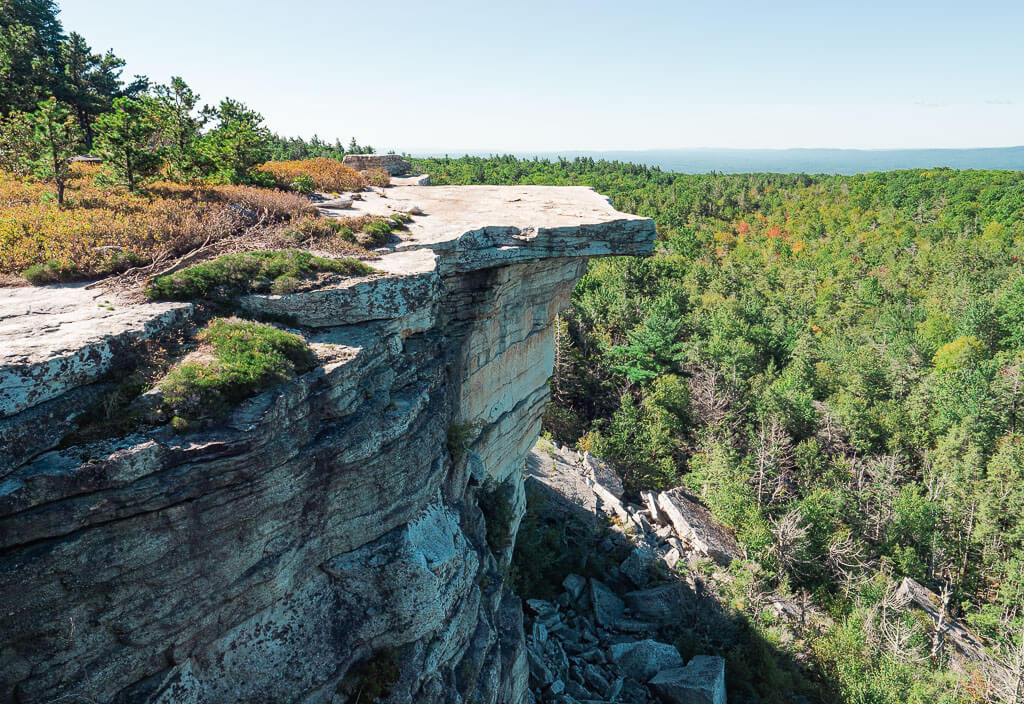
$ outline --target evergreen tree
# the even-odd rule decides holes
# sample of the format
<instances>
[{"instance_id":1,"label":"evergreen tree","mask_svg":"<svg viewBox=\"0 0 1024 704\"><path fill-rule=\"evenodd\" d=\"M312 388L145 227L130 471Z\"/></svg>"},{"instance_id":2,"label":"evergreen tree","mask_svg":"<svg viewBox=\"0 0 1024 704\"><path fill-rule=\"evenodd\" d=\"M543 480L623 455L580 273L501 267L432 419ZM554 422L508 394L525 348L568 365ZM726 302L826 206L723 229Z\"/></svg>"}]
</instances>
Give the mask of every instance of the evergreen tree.
<instances>
[{"instance_id":1,"label":"evergreen tree","mask_svg":"<svg viewBox=\"0 0 1024 704\"><path fill-rule=\"evenodd\" d=\"M14 151L16 159L20 162L21 172L30 174L40 181L56 184L58 204L63 204L66 185L71 176L70 158L75 156L82 143L82 135L74 116L68 108L53 98L40 102L36 111L28 114L18 114L11 116L8 129L18 137Z\"/></svg>"},{"instance_id":2,"label":"evergreen tree","mask_svg":"<svg viewBox=\"0 0 1024 704\"><path fill-rule=\"evenodd\" d=\"M60 47L63 40L63 29L57 17L58 8L53 0L0 0L0 115L6 115L14 111L34 111L39 101L53 94L57 81Z\"/></svg>"},{"instance_id":3,"label":"evergreen tree","mask_svg":"<svg viewBox=\"0 0 1024 704\"><path fill-rule=\"evenodd\" d=\"M113 101L112 110L99 116L95 125L97 135L95 145L95 152L103 158L107 178L133 191L147 180L157 174L163 162L156 140L158 133L159 109L154 99L147 97L136 99L120 97Z\"/></svg>"},{"instance_id":4,"label":"evergreen tree","mask_svg":"<svg viewBox=\"0 0 1024 704\"><path fill-rule=\"evenodd\" d=\"M195 107L198 101L198 97L181 77L173 77L170 84L156 86L154 90L159 108L159 127L160 137L171 174L174 178L187 180L197 175L202 167L198 146L201 129L205 122L202 116L195 115Z\"/></svg>"},{"instance_id":5,"label":"evergreen tree","mask_svg":"<svg viewBox=\"0 0 1024 704\"><path fill-rule=\"evenodd\" d=\"M147 78L136 76L133 82L126 86L120 78L125 62L110 51L105 54L94 53L81 35L73 32L60 46L58 63L60 70L55 90L57 97L74 109L85 137L86 150L91 150L94 138L93 123L98 115L111 110L115 98L123 96L132 97L142 94L148 86Z\"/></svg>"},{"instance_id":6,"label":"evergreen tree","mask_svg":"<svg viewBox=\"0 0 1024 704\"><path fill-rule=\"evenodd\" d=\"M206 106L203 111L204 117L216 121L216 125L203 138L201 146L204 157L212 167L215 179L227 183L244 183L249 181L251 168L267 160L271 155L272 139L270 131L264 126L262 115L238 101L228 98L215 107Z\"/></svg>"}]
</instances>

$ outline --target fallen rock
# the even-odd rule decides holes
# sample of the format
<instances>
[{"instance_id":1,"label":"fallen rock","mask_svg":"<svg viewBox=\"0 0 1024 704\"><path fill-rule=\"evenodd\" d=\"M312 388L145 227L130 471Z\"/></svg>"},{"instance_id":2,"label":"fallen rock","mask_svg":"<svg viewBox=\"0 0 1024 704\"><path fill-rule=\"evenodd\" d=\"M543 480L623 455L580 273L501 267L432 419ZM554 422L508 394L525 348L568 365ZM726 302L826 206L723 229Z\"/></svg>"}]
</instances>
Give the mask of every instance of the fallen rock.
<instances>
[{"instance_id":1,"label":"fallen rock","mask_svg":"<svg viewBox=\"0 0 1024 704\"><path fill-rule=\"evenodd\" d=\"M621 523L625 524L629 522L630 516L622 502L608 489L599 483L594 482L592 486L594 492L598 498L598 507L606 513L610 515L614 515Z\"/></svg>"},{"instance_id":2,"label":"fallen rock","mask_svg":"<svg viewBox=\"0 0 1024 704\"><path fill-rule=\"evenodd\" d=\"M573 600L579 599L586 585L586 578L576 574L570 574L563 580L562 584Z\"/></svg>"},{"instance_id":3,"label":"fallen rock","mask_svg":"<svg viewBox=\"0 0 1024 704\"><path fill-rule=\"evenodd\" d=\"M535 653L533 649L527 647L527 658L530 676L538 686L545 686L549 684L554 680L554 676L541 657Z\"/></svg>"},{"instance_id":4,"label":"fallen rock","mask_svg":"<svg viewBox=\"0 0 1024 704\"><path fill-rule=\"evenodd\" d=\"M620 570L636 587L643 588L650 582L650 571L651 565L657 558L653 550L645 547L637 546L630 553L620 566Z\"/></svg>"},{"instance_id":5,"label":"fallen rock","mask_svg":"<svg viewBox=\"0 0 1024 704\"><path fill-rule=\"evenodd\" d=\"M692 494L680 487L667 492L663 492L658 495L658 505L669 519L678 536L692 546L694 550L726 566L733 560L741 557L741 552L737 543L729 531L714 520L710 513Z\"/></svg>"},{"instance_id":6,"label":"fallen rock","mask_svg":"<svg viewBox=\"0 0 1024 704\"><path fill-rule=\"evenodd\" d=\"M669 569L675 569L682 556L678 550L674 547L672 547L660 557Z\"/></svg>"},{"instance_id":7,"label":"fallen rock","mask_svg":"<svg viewBox=\"0 0 1024 704\"><path fill-rule=\"evenodd\" d=\"M662 671L677 668L682 668L683 660L676 648L672 645L655 641L651 639L614 644L609 649L612 660L617 664L622 674L640 682L646 682Z\"/></svg>"},{"instance_id":8,"label":"fallen rock","mask_svg":"<svg viewBox=\"0 0 1024 704\"><path fill-rule=\"evenodd\" d=\"M629 592L623 596L627 606L637 618L655 623L662 626L677 624L681 618L692 607L692 596L686 586L680 582L674 582L657 587Z\"/></svg>"},{"instance_id":9,"label":"fallen rock","mask_svg":"<svg viewBox=\"0 0 1024 704\"><path fill-rule=\"evenodd\" d=\"M590 594L594 612L597 622L607 628L612 628L621 617L625 608L625 604L608 586L597 580L590 578Z\"/></svg>"},{"instance_id":10,"label":"fallen rock","mask_svg":"<svg viewBox=\"0 0 1024 704\"><path fill-rule=\"evenodd\" d=\"M585 683L593 689L603 694L609 689L610 683L600 668L592 664L587 664L583 670L583 676Z\"/></svg>"},{"instance_id":11,"label":"fallen rock","mask_svg":"<svg viewBox=\"0 0 1024 704\"><path fill-rule=\"evenodd\" d=\"M612 467L605 462L587 451L583 455L583 464L590 474L592 479L603 487L617 499L621 500L624 494L624 488L621 479Z\"/></svg>"},{"instance_id":12,"label":"fallen rock","mask_svg":"<svg viewBox=\"0 0 1024 704\"><path fill-rule=\"evenodd\" d=\"M645 490L641 492L641 497L651 517L652 521L666 525L670 523L667 517L658 505L657 497L655 493L649 490ZM661 535L660 529L657 533Z\"/></svg>"},{"instance_id":13,"label":"fallen rock","mask_svg":"<svg viewBox=\"0 0 1024 704\"><path fill-rule=\"evenodd\" d=\"M721 657L701 655L693 658L686 666L661 671L649 681L649 686L665 704L726 704L725 671L725 662Z\"/></svg>"}]
</instances>

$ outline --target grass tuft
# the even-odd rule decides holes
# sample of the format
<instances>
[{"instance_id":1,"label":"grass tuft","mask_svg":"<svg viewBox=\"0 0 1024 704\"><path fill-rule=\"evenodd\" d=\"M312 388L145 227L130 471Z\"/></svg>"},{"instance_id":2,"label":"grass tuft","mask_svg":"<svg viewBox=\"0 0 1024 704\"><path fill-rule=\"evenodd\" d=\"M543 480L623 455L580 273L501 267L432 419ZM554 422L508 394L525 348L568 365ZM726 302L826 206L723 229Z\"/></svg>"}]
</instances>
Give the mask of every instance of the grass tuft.
<instances>
[{"instance_id":1,"label":"grass tuft","mask_svg":"<svg viewBox=\"0 0 1024 704\"><path fill-rule=\"evenodd\" d=\"M173 427L180 432L194 427L195 420L220 417L232 406L272 385L312 369L316 362L316 357L303 338L269 325L232 318L218 318L211 321L198 335L202 351L209 353L209 360L183 362L175 366L159 384L164 403L174 416Z\"/></svg>"},{"instance_id":2,"label":"grass tuft","mask_svg":"<svg viewBox=\"0 0 1024 704\"><path fill-rule=\"evenodd\" d=\"M219 257L155 279L145 293L153 300L183 300L208 299L225 301L250 293L290 293L301 289L303 285L322 273L331 273L349 276L371 274L375 269L355 259L334 259L315 256L303 250L289 250L259 251L223 255Z\"/></svg>"}]
</instances>

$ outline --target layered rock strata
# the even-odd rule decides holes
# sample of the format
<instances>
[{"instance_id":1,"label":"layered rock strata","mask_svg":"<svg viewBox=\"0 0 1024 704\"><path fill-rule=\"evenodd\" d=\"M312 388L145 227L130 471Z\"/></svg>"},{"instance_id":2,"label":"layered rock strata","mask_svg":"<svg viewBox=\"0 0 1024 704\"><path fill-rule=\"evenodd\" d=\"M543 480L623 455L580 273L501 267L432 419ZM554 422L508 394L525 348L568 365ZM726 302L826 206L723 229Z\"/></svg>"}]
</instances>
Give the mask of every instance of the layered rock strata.
<instances>
[{"instance_id":1,"label":"layered rock strata","mask_svg":"<svg viewBox=\"0 0 1024 704\"><path fill-rule=\"evenodd\" d=\"M78 286L0 291L0 681L0 701L37 702L61 699L102 702L346 702L382 697L394 702L517 702L529 697L521 604L504 579L524 507L522 465L538 431L553 359L552 323L591 256L647 254L656 235L651 221L615 212L600 195L584 188L402 186L353 202L356 213L416 212L412 225L372 263L383 273L314 291L283 296L251 296L240 303L245 314L275 317L306 338L320 359L316 369L241 403L219 426L185 434L149 425L103 440L70 434L125 372L139 346L188 326L195 312L190 304L137 304Z\"/></svg>"}]
</instances>

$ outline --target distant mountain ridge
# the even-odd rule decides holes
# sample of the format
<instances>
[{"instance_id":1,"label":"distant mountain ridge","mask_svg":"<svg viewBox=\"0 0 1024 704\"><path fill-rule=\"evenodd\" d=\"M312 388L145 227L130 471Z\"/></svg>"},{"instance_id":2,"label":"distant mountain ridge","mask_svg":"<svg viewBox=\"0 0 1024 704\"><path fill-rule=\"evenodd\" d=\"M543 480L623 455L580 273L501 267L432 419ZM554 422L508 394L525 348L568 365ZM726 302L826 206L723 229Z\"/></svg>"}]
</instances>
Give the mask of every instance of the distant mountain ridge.
<instances>
[{"instance_id":1,"label":"distant mountain ridge","mask_svg":"<svg viewBox=\"0 0 1024 704\"><path fill-rule=\"evenodd\" d=\"M698 173L793 172L846 174L916 168L949 167L959 169L993 169L1024 170L1024 146L997 148L945 149L892 149L870 150L848 149L725 149L721 148L589 151L576 150L536 152L512 151L517 157L550 159L584 157L642 164L680 173ZM463 155L488 156L495 152L473 151L449 151L448 155L454 157ZM439 152L425 152L416 156L445 156Z\"/></svg>"}]
</instances>

